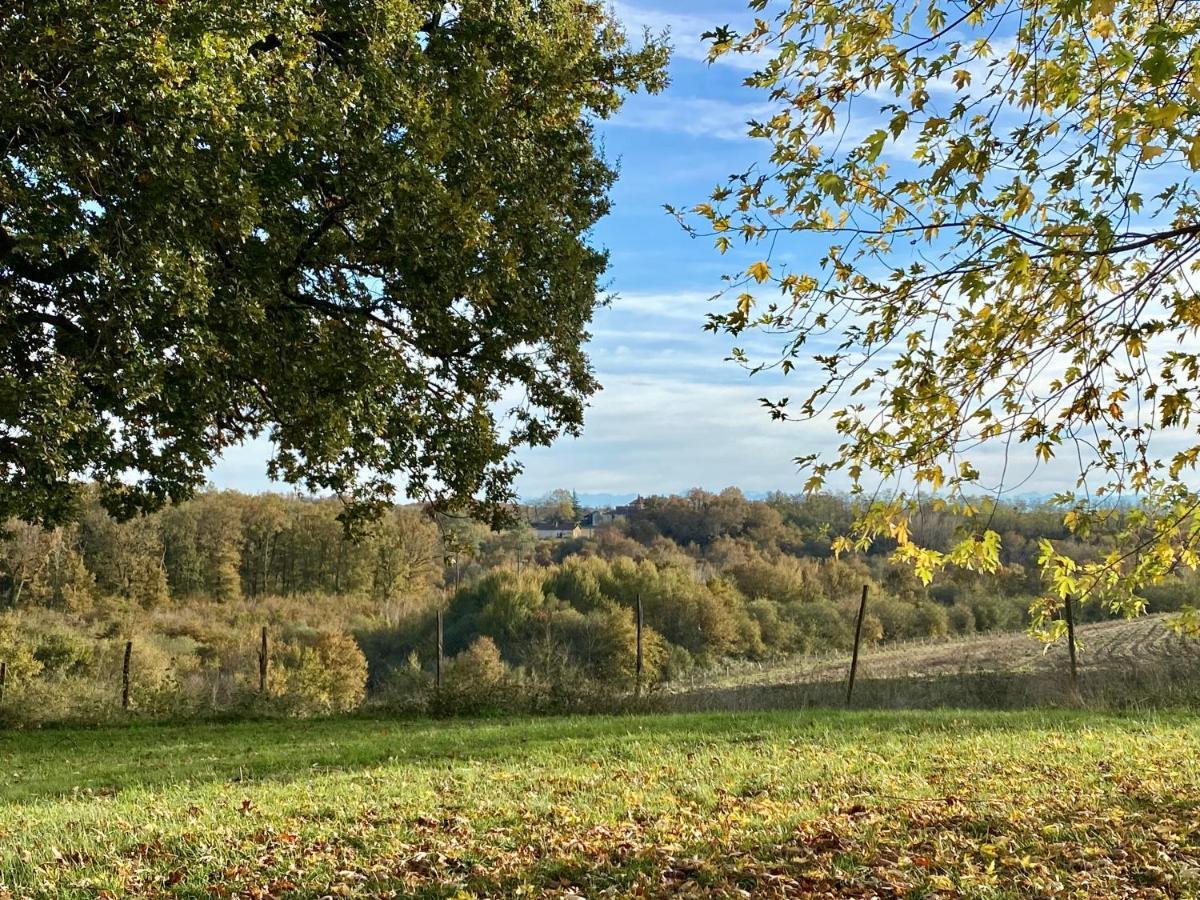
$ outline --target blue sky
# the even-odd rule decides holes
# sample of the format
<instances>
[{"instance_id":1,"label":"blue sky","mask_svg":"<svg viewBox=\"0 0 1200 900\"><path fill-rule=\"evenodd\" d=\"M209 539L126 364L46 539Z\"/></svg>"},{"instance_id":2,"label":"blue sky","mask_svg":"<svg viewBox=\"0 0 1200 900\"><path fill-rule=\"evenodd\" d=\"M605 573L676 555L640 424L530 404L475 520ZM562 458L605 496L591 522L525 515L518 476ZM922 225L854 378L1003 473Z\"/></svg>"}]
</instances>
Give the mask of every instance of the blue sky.
<instances>
[{"instance_id":1,"label":"blue sky","mask_svg":"<svg viewBox=\"0 0 1200 900\"><path fill-rule=\"evenodd\" d=\"M705 312L734 260L720 257L707 239L691 239L662 207L666 202L686 208L705 199L715 185L756 158L757 146L745 137L746 121L764 110L764 96L741 85L747 71L738 61L709 66L700 34L716 25L747 18L746 8L738 2L681 2L677 0L639 0L614 4L632 33L669 28L674 49L670 88L657 96L635 96L603 130L606 155L620 161L621 177L613 192L613 214L598 227L595 238L611 252L612 305L596 313L590 354L604 390L592 400L584 436L523 454L526 470L519 487L525 497L557 487L576 488L582 492L677 492L696 486L714 489L735 484L747 490L798 490L802 482L791 460L804 451L806 436L799 426L771 423L757 399L769 390L764 378L750 379L738 366L726 361L731 340L703 331Z\"/></svg>"},{"instance_id":2,"label":"blue sky","mask_svg":"<svg viewBox=\"0 0 1200 900\"><path fill-rule=\"evenodd\" d=\"M804 425L771 423L757 399L772 391L765 378L751 379L733 363L725 362L731 341L702 330L707 301L734 260L718 257L708 240L689 238L663 209L665 202L687 207L706 198L714 185L755 158L756 145L744 137L745 123L763 109L763 97L740 84L747 73L744 61L708 66L699 34L715 25L746 21L746 7L736 0L639 0L614 6L634 37L647 25L656 32L669 27L672 37L671 87L657 96L636 96L602 129L604 153L621 166L611 214L596 230L595 241L611 250L610 289L617 296L595 316L590 353L603 390L592 399L583 436L523 453L518 493L529 498L562 486L585 493L661 493L736 485L748 490L800 490L802 481L791 461L799 454L834 445L833 435ZM264 471L269 447L259 442L230 450L210 473L214 485L252 491L271 488Z\"/></svg>"}]
</instances>

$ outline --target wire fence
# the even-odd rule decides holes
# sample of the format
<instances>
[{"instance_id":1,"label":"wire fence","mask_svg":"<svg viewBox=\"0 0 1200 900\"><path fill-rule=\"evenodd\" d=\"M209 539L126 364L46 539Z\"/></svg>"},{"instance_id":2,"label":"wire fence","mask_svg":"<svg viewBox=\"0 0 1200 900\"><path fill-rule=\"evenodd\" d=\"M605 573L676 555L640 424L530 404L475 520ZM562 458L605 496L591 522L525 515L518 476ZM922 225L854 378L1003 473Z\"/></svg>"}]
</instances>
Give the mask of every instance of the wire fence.
<instances>
[{"instance_id":1,"label":"wire fence","mask_svg":"<svg viewBox=\"0 0 1200 900\"><path fill-rule=\"evenodd\" d=\"M1064 695L1063 677L1074 669L1067 646L1044 647L1024 632L980 632L968 635L937 635L849 649L838 648L768 660L724 660L656 684L646 671L642 639L644 617L638 603L632 679L590 685L593 694L611 702L647 699L669 707L698 708L775 702L807 692L801 706L854 704L849 676L859 655L865 693L859 699L863 704L900 702L906 694L896 692L896 684L918 680L937 686L947 703L989 700L976 695L983 690L1012 692L1019 683L1022 698L1043 701ZM365 658L356 666L322 653L288 657L263 625L238 653L215 660L165 658L161 648L125 637L99 641L94 668L85 678L42 674L0 658L0 724L31 720L88 720L120 715L183 718L224 711L309 713L342 712L382 698L368 694ZM1084 687L1095 693L1106 680L1099 673L1113 669L1158 680L1168 670L1173 680L1162 685L1165 697L1176 698L1200 691L1200 642L1175 635L1157 616L1131 622L1095 623L1079 627ZM435 697L442 691L447 666L442 615L439 611L429 653L431 667L410 672L407 688L414 697ZM520 689L520 679L508 679L496 691ZM313 696L294 696L296 683L306 687ZM880 695L880 683L891 681L892 693ZM1072 677L1068 686L1078 694L1079 682ZM846 685L844 701L835 692Z\"/></svg>"}]
</instances>

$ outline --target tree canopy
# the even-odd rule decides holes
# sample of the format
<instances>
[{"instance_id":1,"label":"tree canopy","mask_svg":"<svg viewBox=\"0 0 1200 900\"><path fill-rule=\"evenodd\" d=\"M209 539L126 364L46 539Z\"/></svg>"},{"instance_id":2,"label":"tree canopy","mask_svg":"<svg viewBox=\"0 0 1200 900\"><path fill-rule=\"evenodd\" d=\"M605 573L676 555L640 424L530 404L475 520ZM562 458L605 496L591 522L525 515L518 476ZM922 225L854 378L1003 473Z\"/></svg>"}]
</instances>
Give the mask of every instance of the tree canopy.
<instances>
[{"instance_id":1,"label":"tree canopy","mask_svg":"<svg viewBox=\"0 0 1200 900\"><path fill-rule=\"evenodd\" d=\"M633 48L603 3L592 0L335 0L39 2L3 0L0 11L0 361L0 516L55 522L70 518L81 477L98 482L111 512L129 515L190 494L221 450L250 437L268 435L275 447L269 470L276 479L342 495L354 515L376 511L402 481L411 496L495 515L510 497L514 449L578 431L586 398L597 388L583 345L607 257L587 236L604 212L615 174L596 148L593 123L614 113L628 92L664 85L665 48L655 38Z\"/></svg>"},{"instance_id":2,"label":"tree canopy","mask_svg":"<svg viewBox=\"0 0 1200 900\"><path fill-rule=\"evenodd\" d=\"M971 510L973 495L1001 495L1056 458L1080 479L1060 496L1068 529L1079 534L1108 529L1117 538L1105 556L1083 564L1044 541L1042 555L1048 586L1042 621L1048 621L1063 596L1081 595L1133 614L1142 607L1137 591L1182 566L1196 568L1200 523L1192 477L1200 452L1197 433L1200 303L1195 283L1200 242L1196 173L1200 164L1200 8L1177 0L989 0L883 3L876 0L751 0L758 18L742 32L726 25L709 33L712 57L746 54L760 63L746 83L767 94L773 111L748 128L766 147L762 162L721 185L683 220L694 232L711 234L722 254L743 241L759 250L729 280L730 309L710 317L709 327L739 336L755 328L781 336L780 356L734 355L754 371L771 366L804 379L803 396L766 399L774 416L831 421L842 441L836 454L804 458L815 490L838 472L860 490L877 474L888 486L844 548L887 535L926 579L945 565L995 566L998 540L985 515L946 553L910 541L907 521L923 500Z\"/></svg>"}]
</instances>

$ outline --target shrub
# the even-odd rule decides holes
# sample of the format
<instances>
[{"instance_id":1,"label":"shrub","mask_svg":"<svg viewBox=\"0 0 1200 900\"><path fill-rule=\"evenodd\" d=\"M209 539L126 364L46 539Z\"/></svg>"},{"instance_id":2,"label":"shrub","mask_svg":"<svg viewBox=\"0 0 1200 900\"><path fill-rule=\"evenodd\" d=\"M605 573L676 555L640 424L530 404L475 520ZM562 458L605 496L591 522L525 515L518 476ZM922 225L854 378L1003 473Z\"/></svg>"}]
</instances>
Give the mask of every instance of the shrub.
<instances>
[{"instance_id":1,"label":"shrub","mask_svg":"<svg viewBox=\"0 0 1200 900\"><path fill-rule=\"evenodd\" d=\"M747 612L758 624L762 639L767 648L774 653L791 653L804 649L804 635L794 622L784 618L781 614L782 607L777 603L764 597L758 597L747 603Z\"/></svg>"},{"instance_id":2,"label":"shrub","mask_svg":"<svg viewBox=\"0 0 1200 900\"><path fill-rule=\"evenodd\" d=\"M130 664L130 709L137 713L155 717L184 714L190 710L191 704L185 701L174 673L174 663L169 653L162 648L150 636L132 636L133 647ZM125 640L103 641L97 647L96 679L102 694L119 701L122 688Z\"/></svg>"},{"instance_id":3,"label":"shrub","mask_svg":"<svg viewBox=\"0 0 1200 900\"><path fill-rule=\"evenodd\" d=\"M948 619L951 630L957 634L970 634L975 632L976 628L975 614L970 607L956 604L948 609Z\"/></svg>"},{"instance_id":4,"label":"shrub","mask_svg":"<svg viewBox=\"0 0 1200 900\"><path fill-rule=\"evenodd\" d=\"M547 578L544 588L545 592L567 602L574 608L585 613L597 608L603 604L604 598L596 572L597 567L581 560L567 560L564 565Z\"/></svg>"},{"instance_id":5,"label":"shrub","mask_svg":"<svg viewBox=\"0 0 1200 900\"><path fill-rule=\"evenodd\" d=\"M1200 580L1194 576L1183 578L1177 576L1165 580L1158 584L1145 586L1141 592L1147 602L1147 611L1152 612L1175 612L1186 606L1200 606Z\"/></svg>"},{"instance_id":6,"label":"shrub","mask_svg":"<svg viewBox=\"0 0 1200 900\"><path fill-rule=\"evenodd\" d=\"M969 604L976 621L976 626L979 631L1014 630L1023 626L1026 621L1027 602L1016 598L984 597L970 599Z\"/></svg>"},{"instance_id":7,"label":"shrub","mask_svg":"<svg viewBox=\"0 0 1200 900\"><path fill-rule=\"evenodd\" d=\"M822 600L812 600L790 604L786 609L786 614L802 635L803 649L807 651L834 649L847 649L851 646L853 638L853 623L842 615L838 608L828 601Z\"/></svg>"},{"instance_id":8,"label":"shrub","mask_svg":"<svg viewBox=\"0 0 1200 900\"><path fill-rule=\"evenodd\" d=\"M36 657L34 644L20 632L16 617L11 614L0 615L0 659L6 662L8 687L26 682L39 674L44 666Z\"/></svg>"},{"instance_id":9,"label":"shrub","mask_svg":"<svg viewBox=\"0 0 1200 900\"><path fill-rule=\"evenodd\" d=\"M880 642L883 638L883 625L878 616L873 613L868 612L864 618L862 626L861 638L864 645L874 644Z\"/></svg>"},{"instance_id":10,"label":"shrub","mask_svg":"<svg viewBox=\"0 0 1200 900\"><path fill-rule=\"evenodd\" d=\"M949 619L945 607L931 603L917 603L914 608L912 619L915 636L924 637L946 636L949 632Z\"/></svg>"},{"instance_id":11,"label":"shrub","mask_svg":"<svg viewBox=\"0 0 1200 900\"><path fill-rule=\"evenodd\" d=\"M484 636L477 639L465 650L454 658L449 665L447 675L450 681L462 684L472 684L490 688L502 683L507 673L507 669L501 657L498 647L492 638Z\"/></svg>"},{"instance_id":12,"label":"shrub","mask_svg":"<svg viewBox=\"0 0 1200 900\"><path fill-rule=\"evenodd\" d=\"M429 674L423 670L418 653L414 650L410 652L404 664L392 667L381 679L379 686L372 694L373 698L390 709L409 711L421 711L427 707L432 686L432 680Z\"/></svg>"},{"instance_id":13,"label":"shrub","mask_svg":"<svg viewBox=\"0 0 1200 900\"><path fill-rule=\"evenodd\" d=\"M598 609L589 612L585 618L577 654L589 676L608 685L615 690L625 690L633 685L636 675L637 641L635 614L628 608L608 602ZM659 680L666 653L665 644L661 636L651 628L643 627L643 645L644 683L648 686Z\"/></svg>"},{"instance_id":14,"label":"shrub","mask_svg":"<svg viewBox=\"0 0 1200 900\"><path fill-rule=\"evenodd\" d=\"M470 646L447 663L443 671L442 689L436 695L435 710L442 713L456 712L463 713L496 709L504 706L508 699L503 692L509 671L501 658L499 649L492 638L484 636L476 639Z\"/></svg>"},{"instance_id":15,"label":"shrub","mask_svg":"<svg viewBox=\"0 0 1200 900\"><path fill-rule=\"evenodd\" d=\"M91 671L95 662L95 649L94 642L79 633L60 626L50 626L38 636L33 655L41 664L46 673L65 675L80 675Z\"/></svg>"},{"instance_id":16,"label":"shrub","mask_svg":"<svg viewBox=\"0 0 1200 900\"><path fill-rule=\"evenodd\" d=\"M918 635L913 606L885 595L869 599L869 608L872 614L878 617L882 627L882 639L887 641L904 639Z\"/></svg>"},{"instance_id":17,"label":"shrub","mask_svg":"<svg viewBox=\"0 0 1200 900\"><path fill-rule=\"evenodd\" d=\"M317 633L292 636L275 644L269 672L268 693L293 715L327 714L351 711L361 705L365 695L367 668L365 656L352 637L342 632L324 630Z\"/></svg>"},{"instance_id":18,"label":"shrub","mask_svg":"<svg viewBox=\"0 0 1200 900\"><path fill-rule=\"evenodd\" d=\"M686 649L675 645L668 645L662 672L663 679L667 681L675 681L688 675L695 670L695 660Z\"/></svg>"}]
</instances>

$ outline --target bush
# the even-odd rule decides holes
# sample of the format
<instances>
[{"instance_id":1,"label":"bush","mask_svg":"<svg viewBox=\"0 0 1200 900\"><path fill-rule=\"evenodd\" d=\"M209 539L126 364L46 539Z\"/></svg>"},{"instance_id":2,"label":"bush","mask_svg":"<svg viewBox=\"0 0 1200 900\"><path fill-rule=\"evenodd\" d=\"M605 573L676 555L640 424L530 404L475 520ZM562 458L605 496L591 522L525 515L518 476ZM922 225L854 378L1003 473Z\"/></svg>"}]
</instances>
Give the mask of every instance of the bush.
<instances>
[{"instance_id":1,"label":"bush","mask_svg":"<svg viewBox=\"0 0 1200 900\"><path fill-rule=\"evenodd\" d=\"M500 652L494 640L485 636L476 639L466 650L459 654L450 662L446 676L452 683L479 685L485 688L492 688L502 683L507 673L507 669L501 657Z\"/></svg>"},{"instance_id":2,"label":"bush","mask_svg":"<svg viewBox=\"0 0 1200 900\"><path fill-rule=\"evenodd\" d=\"M163 649L150 637L134 636L130 664L130 709L137 713L154 717L183 715L190 711L193 704L186 701L175 676L174 662L168 652ZM118 703L122 690L125 640L104 641L97 647L96 680L102 696L111 696Z\"/></svg>"},{"instance_id":3,"label":"bush","mask_svg":"<svg viewBox=\"0 0 1200 900\"><path fill-rule=\"evenodd\" d=\"M423 671L418 653L414 650L410 652L403 665L393 667L383 676L377 689L372 692L372 697L381 705L393 710L416 712L427 708L432 687L432 680L428 672Z\"/></svg>"},{"instance_id":4,"label":"bush","mask_svg":"<svg viewBox=\"0 0 1200 900\"><path fill-rule=\"evenodd\" d=\"M949 618L945 607L931 603L917 603L914 608L912 619L915 636L922 637L931 637L944 636L949 633Z\"/></svg>"},{"instance_id":5,"label":"bush","mask_svg":"<svg viewBox=\"0 0 1200 900\"><path fill-rule=\"evenodd\" d=\"M873 613L868 612L864 618L862 628L861 637L863 645L870 645L880 642L883 638L883 625L878 616Z\"/></svg>"},{"instance_id":6,"label":"bush","mask_svg":"<svg viewBox=\"0 0 1200 900\"><path fill-rule=\"evenodd\" d=\"M33 654L47 674L68 675L82 675L91 671L95 663L95 649L94 642L79 633L60 626L51 626L39 635Z\"/></svg>"},{"instance_id":7,"label":"bush","mask_svg":"<svg viewBox=\"0 0 1200 900\"><path fill-rule=\"evenodd\" d=\"M976 622L974 612L970 607L962 605L954 605L948 609L948 620L951 630L957 634L970 634L976 631Z\"/></svg>"},{"instance_id":8,"label":"bush","mask_svg":"<svg viewBox=\"0 0 1200 900\"><path fill-rule=\"evenodd\" d=\"M671 644L667 650L662 672L663 680L672 681L685 677L695 670L695 660L686 649Z\"/></svg>"},{"instance_id":9,"label":"bush","mask_svg":"<svg viewBox=\"0 0 1200 900\"><path fill-rule=\"evenodd\" d=\"M913 606L885 595L868 600L869 609L879 620L882 626L882 639L886 641L900 640L918 635L915 619L915 610Z\"/></svg>"},{"instance_id":10,"label":"bush","mask_svg":"<svg viewBox=\"0 0 1200 900\"><path fill-rule=\"evenodd\" d=\"M508 670L493 639L487 636L478 638L465 650L446 663L443 672L442 687L436 696L434 707L440 713L467 713L502 708L508 700L503 693L508 674Z\"/></svg>"},{"instance_id":11,"label":"bush","mask_svg":"<svg viewBox=\"0 0 1200 900\"><path fill-rule=\"evenodd\" d=\"M16 617L10 614L0 615L0 659L7 663L7 684L10 689L37 676L41 671L44 665L36 658L33 644L19 630Z\"/></svg>"},{"instance_id":12,"label":"bush","mask_svg":"<svg viewBox=\"0 0 1200 900\"><path fill-rule=\"evenodd\" d=\"M768 650L776 654L800 651L804 646L804 635L795 623L783 618L781 614L781 605L764 597L758 597L747 603L747 612L758 624L761 637Z\"/></svg>"},{"instance_id":13,"label":"bush","mask_svg":"<svg viewBox=\"0 0 1200 900\"><path fill-rule=\"evenodd\" d=\"M983 597L970 599L969 605L974 615L977 628L980 632L998 630L1015 630L1025 626L1028 602L1017 598Z\"/></svg>"},{"instance_id":14,"label":"bush","mask_svg":"<svg viewBox=\"0 0 1200 900\"><path fill-rule=\"evenodd\" d=\"M601 608L589 612L584 618L577 642L576 654L588 676L606 684L613 690L626 690L633 686L636 675L637 635L634 611L607 601ZM643 628L643 648L644 682L647 686L659 680L666 652L664 642L660 635L648 626Z\"/></svg>"},{"instance_id":15,"label":"bush","mask_svg":"<svg viewBox=\"0 0 1200 900\"><path fill-rule=\"evenodd\" d=\"M367 673L366 659L354 639L346 633L325 630L310 634L296 635L276 643L272 654L268 680L268 693L293 715L328 714L351 711L360 706L365 696Z\"/></svg>"},{"instance_id":16,"label":"bush","mask_svg":"<svg viewBox=\"0 0 1200 900\"><path fill-rule=\"evenodd\" d=\"M1147 602L1147 611L1152 613L1165 612L1176 612L1185 606L1200 607L1200 579L1190 574L1187 578L1175 576L1157 584L1145 586L1141 592Z\"/></svg>"},{"instance_id":17,"label":"bush","mask_svg":"<svg viewBox=\"0 0 1200 900\"><path fill-rule=\"evenodd\" d=\"M852 645L853 635L853 623L842 615L838 608L827 600L812 600L790 604L786 609L786 614L802 636L802 649L806 652L810 652L829 649L847 649Z\"/></svg>"}]
</instances>

